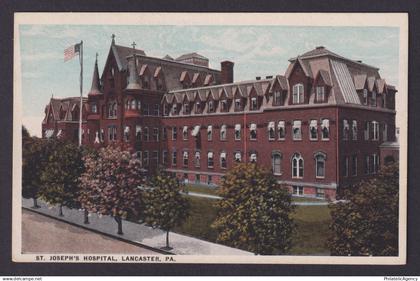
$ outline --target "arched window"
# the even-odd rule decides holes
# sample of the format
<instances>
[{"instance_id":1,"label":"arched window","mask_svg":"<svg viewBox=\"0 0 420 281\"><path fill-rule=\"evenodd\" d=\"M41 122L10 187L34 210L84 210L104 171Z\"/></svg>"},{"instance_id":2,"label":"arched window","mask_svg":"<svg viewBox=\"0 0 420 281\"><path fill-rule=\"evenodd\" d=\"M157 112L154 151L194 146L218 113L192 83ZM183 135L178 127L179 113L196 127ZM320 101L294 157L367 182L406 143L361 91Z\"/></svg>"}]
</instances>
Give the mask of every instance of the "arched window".
<instances>
[{"instance_id":1,"label":"arched window","mask_svg":"<svg viewBox=\"0 0 420 281\"><path fill-rule=\"evenodd\" d=\"M304 172L304 161L302 157L299 153L295 153L292 158L292 177L295 178L303 178Z\"/></svg>"},{"instance_id":2,"label":"arched window","mask_svg":"<svg viewBox=\"0 0 420 281\"><path fill-rule=\"evenodd\" d=\"M227 168L227 164L226 151L225 153L224 151L220 153L220 166L222 169L226 169Z\"/></svg>"},{"instance_id":3,"label":"arched window","mask_svg":"<svg viewBox=\"0 0 420 281\"><path fill-rule=\"evenodd\" d=\"M274 175L281 175L281 166L282 154L280 152L276 151L272 153L272 170Z\"/></svg>"},{"instance_id":4,"label":"arched window","mask_svg":"<svg viewBox=\"0 0 420 281\"><path fill-rule=\"evenodd\" d=\"M134 99L132 100L131 101L131 110L136 110L136 108L137 104L135 99Z\"/></svg>"},{"instance_id":5,"label":"arched window","mask_svg":"<svg viewBox=\"0 0 420 281\"><path fill-rule=\"evenodd\" d=\"M327 119L322 119L321 125L322 135L322 140L328 140L329 138L329 120Z\"/></svg>"},{"instance_id":6,"label":"arched window","mask_svg":"<svg viewBox=\"0 0 420 281\"><path fill-rule=\"evenodd\" d=\"M325 166L326 154L322 152L316 152L314 156L315 162L316 178L324 178L325 176Z\"/></svg>"},{"instance_id":7,"label":"arched window","mask_svg":"<svg viewBox=\"0 0 420 281\"><path fill-rule=\"evenodd\" d=\"M184 167L188 167L188 151L184 151L183 154L183 165Z\"/></svg>"},{"instance_id":8,"label":"arched window","mask_svg":"<svg viewBox=\"0 0 420 281\"><path fill-rule=\"evenodd\" d=\"M222 125L220 131L220 140L226 140L227 131L227 127L226 125Z\"/></svg>"}]
</instances>

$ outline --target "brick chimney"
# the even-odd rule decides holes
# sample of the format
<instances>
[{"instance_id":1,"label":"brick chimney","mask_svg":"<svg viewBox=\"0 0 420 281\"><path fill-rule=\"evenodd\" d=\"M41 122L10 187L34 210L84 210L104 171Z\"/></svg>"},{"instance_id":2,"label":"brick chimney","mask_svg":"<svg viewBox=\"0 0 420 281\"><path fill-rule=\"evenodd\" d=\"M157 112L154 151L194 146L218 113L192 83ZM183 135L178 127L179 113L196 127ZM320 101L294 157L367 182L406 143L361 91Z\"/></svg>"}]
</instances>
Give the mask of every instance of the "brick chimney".
<instances>
[{"instance_id":1,"label":"brick chimney","mask_svg":"<svg viewBox=\"0 0 420 281\"><path fill-rule=\"evenodd\" d=\"M224 61L222 62L221 63L221 84L233 83L234 77L233 69L234 65L234 63L230 61Z\"/></svg>"}]
</instances>

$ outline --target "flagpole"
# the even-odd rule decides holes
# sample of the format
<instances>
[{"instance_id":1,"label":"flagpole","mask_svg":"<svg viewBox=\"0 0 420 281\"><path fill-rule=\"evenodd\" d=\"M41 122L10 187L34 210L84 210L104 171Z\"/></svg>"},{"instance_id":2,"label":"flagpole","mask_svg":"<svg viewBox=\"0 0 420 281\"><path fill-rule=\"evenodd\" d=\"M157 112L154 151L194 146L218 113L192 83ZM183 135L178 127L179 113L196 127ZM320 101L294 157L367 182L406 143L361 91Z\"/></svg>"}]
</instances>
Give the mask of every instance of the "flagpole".
<instances>
[{"instance_id":1,"label":"flagpole","mask_svg":"<svg viewBox=\"0 0 420 281\"><path fill-rule=\"evenodd\" d=\"M82 121L83 103L83 99L82 101L83 95L83 39L80 44L79 58L80 66L80 100L79 127L79 146L83 145L82 144Z\"/></svg>"}]
</instances>

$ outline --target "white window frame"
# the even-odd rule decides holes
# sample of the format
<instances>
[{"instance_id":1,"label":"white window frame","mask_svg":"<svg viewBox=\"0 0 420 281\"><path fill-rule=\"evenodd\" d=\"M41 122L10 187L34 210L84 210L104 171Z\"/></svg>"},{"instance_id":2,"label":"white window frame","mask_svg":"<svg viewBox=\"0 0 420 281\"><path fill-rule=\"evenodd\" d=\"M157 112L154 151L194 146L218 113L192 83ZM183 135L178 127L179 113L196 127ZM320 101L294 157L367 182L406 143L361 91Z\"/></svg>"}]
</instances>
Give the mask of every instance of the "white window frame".
<instances>
[{"instance_id":1,"label":"white window frame","mask_svg":"<svg viewBox=\"0 0 420 281\"><path fill-rule=\"evenodd\" d=\"M352 140L356 140L357 142L358 138L358 129L357 120L352 120Z\"/></svg>"},{"instance_id":2,"label":"white window frame","mask_svg":"<svg viewBox=\"0 0 420 281\"><path fill-rule=\"evenodd\" d=\"M282 168L281 170L282 162L282 154L280 152L276 151L275 151L273 152L272 153L272 171L274 175L282 175ZM279 163L276 163L276 157L278 157ZM278 167L278 171L276 173L276 167Z\"/></svg>"},{"instance_id":3,"label":"white window frame","mask_svg":"<svg viewBox=\"0 0 420 281\"><path fill-rule=\"evenodd\" d=\"M207 167L210 168L214 168L214 153L211 151L210 150L207 154Z\"/></svg>"},{"instance_id":4,"label":"white window frame","mask_svg":"<svg viewBox=\"0 0 420 281\"><path fill-rule=\"evenodd\" d=\"M274 90L273 97L273 104L277 106L281 105L282 104L282 100L281 98L282 94L281 91L277 90L275 92Z\"/></svg>"},{"instance_id":5,"label":"white window frame","mask_svg":"<svg viewBox=\"0 0 420 281\"><path fill-rule=\"evenodd\" d=\"M183 151L183 167L188 167L189 161L189 156L188 151Z\"/></svg>"},{"instance_id":6,"label":"white window frame","mask_svg":"<svg viewBox=\"0 0 420 281\"><path fill-rule=\"evenodd\" d=\"M168 152L167 150L163 150L162 153L162 165L166 166L168 163L167 164L168 160Z\"/></svg>"},{"instance_id":7,"label":"white window frame","mask_svg":"<svg viewBox=\"0 0 420 281\"><path fill-rule=\"evenodd\" d=\"M171 162L172 166L176 166L177 164L177 151L175 150L173 150L171 156Z\"/></svg>"},{"instance_id":8,"label":"white window frame","mask_svg":"<svg viewBox=\"0 0 420 281\"><path fill-rule=\"evenodd\" d=\"M257 124L253 123L251 123L250 126L250 140L254 141L257 140L258 135L257 132L258 134L257 128ZM252 132L255 132L255 136L253 136Z\"/></svg>"},{"instance_id":9,"label":"white window frame","mask_svg":"<svg viewBox=\"0 0 420 281\"><path fill-rule=\"evenodd\" d=\"M220 154L220 168L223 169L227 169L227 156L225 151L222 151ZM224 166L223 163L223 158L224 160Z\"/></svg>"},{"instance_id":10,"label":"white window frame","mask_svg":"<svg viewBox=\"0 0 420 281\"><path fill-rule=\"evenodd\" d=\"M159 128L155 127L153 129L153 137L154 141L159 141Z\"/></svg>"},{"instance_id":11,"label":"white window frame","mask_svg":"<svg viewBox=\"0 0 420 281\"><path fill-rule=\"evenodd\" d=\"M149 160L149 152L150 151L146 150L145 151L144 150L142 154L143 158L143 163L144 167L148 167L150 163Z\"/></svg>"},{"instance_id":12,"label":"white window frame","mask_svg":"<svg viewBox=\"0 0 420 281\"><path fill-rule=\"evenodd\" d=\"M235 124L235 127L234 138L236 141L241 140L241 124Z\"/></svg>"},{"instance_id":13,"label":"white window frame","mask_svg":"<svg viewBox=\"0 0 420 281\"><path fill-rule=\"evenodd\" d=\"M368 105L368 91L367 89L363 89L363 105Z\"/></svg>"},{"instance_id":14,"label":"white window frame","mask_svg":"<svg viewBox=\"0 0 420 281\"><path fill-rule=\"evenodd\" d=\"M212 141L213 131L213 126L211 125L210 124L207 128L207 139L208 141Z\"/></svg>"},{"instance_id":15,"label":"white window frame","mask_svg":"<svg viewBox=\"0 0 420 281\"><path fill-rule=\"evenodd\" d=\"M196 151L194 155L194 163L195 167L200 167L201 165L201 153L200 151Z\"/></svg>"},{"instance_id":16,"label":"white window frame","mask_svg":"<svg viewBox=\"0 0 420 281\"><path fill-rule=\"evenodd\" d=\"M317 86L316 89L316 101L319 102L325 102L325 86Z\"/></svg>"},{"instance_id":17,"label":"white window frame","mask_svg":"<svg viewBox=\"0 0 420 281\"><path fill-rule=\"evenodd\" d=\"M295 196L303 196L304 194L304 190L303 186L292 186L292 194Z\"/></svg>"},{"instance_id":18,"label":"white window frame","mask_svg":"<svg viewBox=\"0 0 420 281\"><path fill-rule=\"evenodd\" d=\"M313 141L316 140L318 140L318 123L316 119L312 119L311 121L310 119L309 128L309 139ZM313 137L312 132L313 127L315 130L314 129L315 133L315 137Z\"/></svg>"},{"instance_id":19,"label":"white window frame","mask_svg":"<svg viewBox=\"0 0 420 281\"><path fill-rule=\"evenodd\" d=\"M235 163L239 163L242 162L242 155L240 151L235 151L234 156L234 161Z\"/></svg>"},{"instance_id":20,"label":"white window frame","mask_svg":"<svg viewBox=\"0 0 420 281\"><path fill-rule=\"evenodd\" d=\"M215 112L214 102L213 100L209 100L208 103L208 112L211 113Z\"/></svg>"},{"instance_id":21,"label":"white window frame","mask_svg":"<svg viewBox=\"0 0 420 281\"><path fill-rule=\"evenodd\" d=\"M186 140L188 140L188 126L184 126L183 129L182 133L183 137L184 142Z\"/></svg>"},{"instance_id":22,"label":"white window frame","mask_svg":"<svg viewBox=\"0 0 420 281\"><path fill-rule=\"evenodd\" d=\"M326 158L327 158L325 153L319 152L314 155L315 165L315 172L316 178L320 179L321 178L325 178L326 170ZM323 164L323 173L321 176L319 173L318 165L321 163Z\"/></svg>"},{"instance_id":23,"label":"white window frame","mask_svg":"<svg viewBox=\"0 0 420 281\"><path fill-rule=\"evenodd\" d=\"M220 139L221 141L225 141L227 138L227 125L223 124L222 126L221 124L220 131Z\"/></svg>"},{"instance_id":24,"label":"white window frame","mask_svg":"<svg viewBox=\"0 0 420 281\"><path fill-rule=\"evenodd\" d=\"M172 137L172 140L175 141L177 140L177 127L172 127L171 133Z\"/></svg>"},{"instance_id":25,"label":"white window frame","mask_svg":"<svg viewBox=\"0 0 420 281\"><path fill-rule=\"evenodd\" d=\"M270 121L268 124L267 130L268 136L268 140L271 141L275 140L276 136L275 127L275 123L274 121Z\"/></svg>"},{"instance_id":26,"label":"white window frame","mask_svg":"<svg viewBox=\"0 0 420 281\"><path fill-rule=\"evenodd\" d=\"M343 119L342 122L343 120L343 138L341 139L345 140L349 140L349 131L350 133L349 123L347 119Z\"/></svg>"},{"instance_id":27,"label":"white window frame","mask_svg":"<svg viewBox=\"0 0 420 281\"><path fill-rule=\"evenodd\" d=\"M250 110L254 111L258 109L258 102L257 97L251 97L250 102Z\"/></svg>"},{"instance_id":28,"label":"white window frame","mask_svg":"<svg viewBox=\"0 0 420 281\"><path fill-rule=\"evenodd\" d=\"M364 131L364 140L367 141L370 139L370 123L369 121L365 121L364 126L365 126Z\"/></svg>"},{"instance_id":29,"label":"white window frame","mask_svg":"<svg viewBox=\"0 0 420 281\"><path fill-rule=\"evenodd\" d=\"M277 127L278 131L278 140L285 140L286 136L286 122L284 120L280 120L278 123ZM283 131L283 137L281 134Z\"/></svg>"},{"instance_id":30,"label":"white window frame","mask_svg":"<svg viewBox=\"0 0 420 281\"><path fill-rule=\"evenodd\" d=\"M304 174L304 160L300 153L295 153L292 157L291 161L292 171L292 178L303 178ZM294 170L296 170L296 173L294 173Z\"/></svg>"},{"instance_id":31,"label":"white window frame","mask_svg":"<svg viewBox=\"0 0 420 281\"><path fill-rule=\"evenodd\" d=\"M376 121L372 121L373 131L373 136L372 140L374 141L378 141L379 139L379 123Z\"/></svg>"},{"instance_id":32,"label":"white window frame","mask_svg":"<svg viewBox=\"0 0 420 281\"><path fill-rule=\"evenodd\" d=\"M294 120L293 122L292 129L293 139L294 141L298 141L302 140L302 121L300 120ZM298 133L295 133L295 129L298 129Z\"/></svg>"},{"instance_id":33,"label":"white window frame","mask_svg":"<svg viewBox=\"0 0 420 281\"><path fill-rule=\"evenodd\" d=\"M302 83L298 83L293 86L293 90L292 99L293 104L299 104L304 103L304 86Z\"/></svg>"}]
</instances>

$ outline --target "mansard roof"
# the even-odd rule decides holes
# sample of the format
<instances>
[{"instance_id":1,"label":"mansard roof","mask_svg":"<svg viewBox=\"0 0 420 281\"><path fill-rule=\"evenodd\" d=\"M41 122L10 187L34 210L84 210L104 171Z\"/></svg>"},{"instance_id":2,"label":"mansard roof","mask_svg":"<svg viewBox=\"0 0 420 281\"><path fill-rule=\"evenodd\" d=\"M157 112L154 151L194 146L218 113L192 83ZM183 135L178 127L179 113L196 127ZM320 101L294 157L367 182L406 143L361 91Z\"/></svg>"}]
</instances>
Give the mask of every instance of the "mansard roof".
<instances>
[{"instance_id":1,"label":"mansard roof","mask_svg":"<svg viewBox=\"0 0 420 281\"><path fill-rule=\"evenodd\" d=\"M70 98L65 98L61 99L57 98L51 98L49 104L47 105L46 112L47 110L43 123L45 123L51 111L53 118L54 121L60 121L60 109L64 110L65 112L64 120L61 121L71 121L71 116L68 112L72 111L75 106L80 106L80 97L68 97ZM87 110L87 98L83 97L83 100L84 110Z\"/></svg>"}]
</instances>

